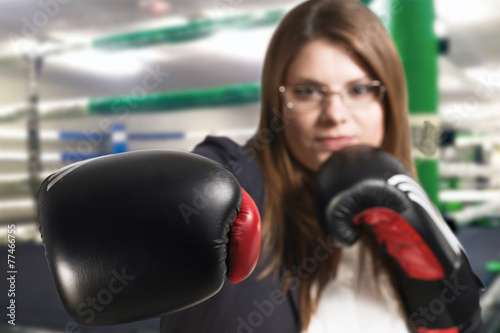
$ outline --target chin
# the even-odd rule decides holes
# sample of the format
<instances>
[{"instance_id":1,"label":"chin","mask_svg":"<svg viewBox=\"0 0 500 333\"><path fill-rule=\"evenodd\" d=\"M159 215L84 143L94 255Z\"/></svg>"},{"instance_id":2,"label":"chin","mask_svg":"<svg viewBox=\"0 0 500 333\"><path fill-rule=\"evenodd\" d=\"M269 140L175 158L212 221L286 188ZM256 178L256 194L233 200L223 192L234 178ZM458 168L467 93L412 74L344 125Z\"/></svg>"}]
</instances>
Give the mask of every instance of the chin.
<instances>
[{"instance_id":1,"label":"chin","mask_svg":"<svg viewBox=\"0 0 500 333\"><path fill-rule=\"evenodd\" d=\"M334 152L333 151L323 154L322 153L320 157L319 155L315 160L316 162L314 166L315 166L312 170L316 172L318 171L321 166Z\"/></svg>"}]
</instances>

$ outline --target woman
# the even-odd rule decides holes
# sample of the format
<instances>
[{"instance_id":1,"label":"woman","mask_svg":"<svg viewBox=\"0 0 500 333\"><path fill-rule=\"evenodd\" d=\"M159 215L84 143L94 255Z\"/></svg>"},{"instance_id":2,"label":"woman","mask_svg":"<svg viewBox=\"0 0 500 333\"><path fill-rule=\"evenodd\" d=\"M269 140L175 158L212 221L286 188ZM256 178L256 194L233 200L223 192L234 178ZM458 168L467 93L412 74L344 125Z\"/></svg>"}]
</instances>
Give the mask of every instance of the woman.
<instances>
[{"instance_id":1,"label":"woman","mask_svg":"<svg viewBox=\"0 0 500 333\"><path fill-rule=\"evenodd\" d=\"M209 137L193 151L216 160L232 169L243 187L256 201L263 219L263 245L258 268L248 280L238 285L226 284L216 296L195 307L161 318L162 332L321 332L338 330L342 332L406 332L411 329L389 276L381 267L369 241L342 251L327 244L315 216L314 190L315 174L323 162L338 149L353 144L364 144L382 148L393 155L414 175L411 156L405 80L401 62L393 42L378 18L360 2L353 0L311 1L303 3L288 13L276 30L268 48L263 70L261 116L257 132L243 148L226 138Z\"/></svg>"}]
</instances>

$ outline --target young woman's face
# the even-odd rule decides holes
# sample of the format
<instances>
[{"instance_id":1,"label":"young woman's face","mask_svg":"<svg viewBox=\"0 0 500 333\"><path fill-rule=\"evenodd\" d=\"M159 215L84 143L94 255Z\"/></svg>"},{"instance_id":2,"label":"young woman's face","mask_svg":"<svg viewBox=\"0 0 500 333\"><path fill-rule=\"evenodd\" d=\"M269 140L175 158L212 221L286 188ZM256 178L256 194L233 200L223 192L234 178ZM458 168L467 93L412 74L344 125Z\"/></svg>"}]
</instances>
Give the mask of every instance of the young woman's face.
<instances>
[{"instance_id":1,"label":"young woman's face","mask_svg":"<svg viewBox=\"0 0 500 333\"><path fill-rule=\"evenodd\" d=\"M305 45L291 64L286 75L283 111L287 122L284 132L287 145L295 158L307 168L313 171L317 171L321 165L332 153L346 146L356 144L365 144L377 147L381 145L384 134L384 110L379 97L380 89L363 68L350 58L348 54L336 45L324 40L315 40ZM343 92L328 95L320 90L326 88L330 91ZM377 97L372 96L377 93Z\"/></svg>"}]
</instances>

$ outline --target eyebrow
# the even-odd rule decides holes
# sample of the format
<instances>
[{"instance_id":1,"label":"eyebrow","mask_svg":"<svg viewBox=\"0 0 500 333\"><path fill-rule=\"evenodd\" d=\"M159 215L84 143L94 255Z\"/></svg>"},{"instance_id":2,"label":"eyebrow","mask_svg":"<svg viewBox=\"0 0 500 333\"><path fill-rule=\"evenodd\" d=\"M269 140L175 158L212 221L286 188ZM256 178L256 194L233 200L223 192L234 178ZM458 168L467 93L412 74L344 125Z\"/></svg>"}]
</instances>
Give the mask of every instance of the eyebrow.
<instances>
[{"instance_id":1,"label":"eyebrow","mask_svg":"<svg viewBox=\"0 0 500 333\"><path fill-rule=\"evenodd\" d=\"M315 85L328 86L328 85L324 83L317 80L305 77L301 77L299 76L290 81L300 81L300 84L308 84ZM374 79L368 76L364 76L359 78L351 80L345 83L345 85L349 85L362 82L365 81L370 81Z\"/></svg>"}]
</instances>

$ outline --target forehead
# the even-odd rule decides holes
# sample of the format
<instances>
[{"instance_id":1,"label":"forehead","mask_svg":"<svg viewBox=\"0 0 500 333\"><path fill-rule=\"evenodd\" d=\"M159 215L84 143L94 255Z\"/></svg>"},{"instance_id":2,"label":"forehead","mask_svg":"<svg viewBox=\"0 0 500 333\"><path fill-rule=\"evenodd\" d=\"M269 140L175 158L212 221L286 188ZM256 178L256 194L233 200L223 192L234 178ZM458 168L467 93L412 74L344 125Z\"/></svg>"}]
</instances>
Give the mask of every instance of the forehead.
<instances>
[{"instance_id":1,"label":"forehead","mask_svg":"<svg viewBox=\"0 0 500 333\"><path fill-rule=\"evenodd\" d=\"M308 42L302 47L288 68L286 76L287 81L301 79L310 79L331 85L337 85L369 76L364 67L358 59L349 54L347 50L338 44L321 39Z\"/></svg>"}]
</instances>

